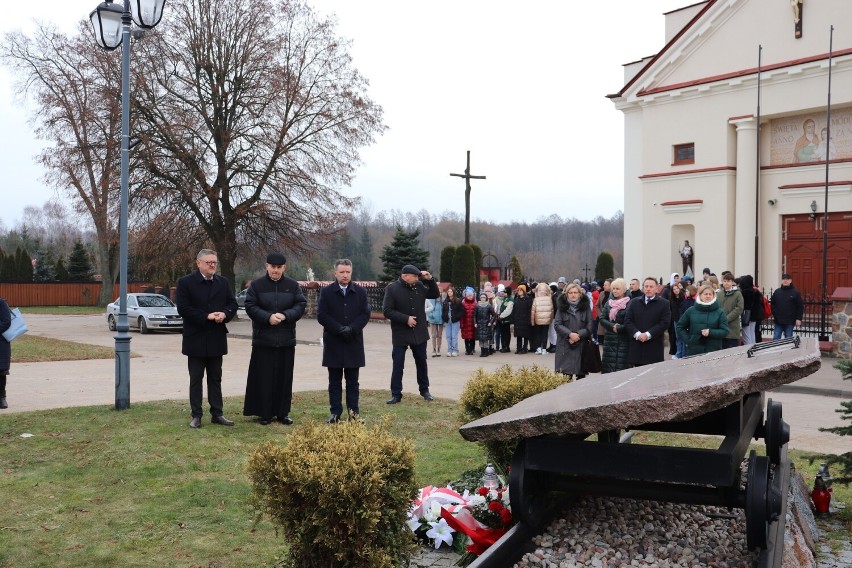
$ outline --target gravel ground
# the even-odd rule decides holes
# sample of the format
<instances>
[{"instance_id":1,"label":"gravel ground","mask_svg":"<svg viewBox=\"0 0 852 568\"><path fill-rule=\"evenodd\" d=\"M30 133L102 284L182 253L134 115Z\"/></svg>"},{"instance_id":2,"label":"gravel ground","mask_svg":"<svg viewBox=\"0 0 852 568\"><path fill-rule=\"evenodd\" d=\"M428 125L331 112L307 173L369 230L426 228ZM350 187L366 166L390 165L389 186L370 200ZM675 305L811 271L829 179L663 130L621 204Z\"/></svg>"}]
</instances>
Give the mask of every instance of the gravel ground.
<instances>
[{"instance_id":1,"label":"gravel ground","mask_svg":"<svg viewBox=\"0 0 852 568\"><path fill-rule=\"evenodd\" d=\"M544 533L534 538L537 550L522 557L515 567L556 567L592 566L593 568L703 566L714 568L752 567L755 557L745 547L745 519L742 511L708 506L695 506L639 500L610 498L585 498L566 512L565 516L549 525Z\"/></svg>"},{"instance_id":2,"label":"gravel ground","mask_svg":"<svg viewBox=\"0 0 852 568\"><path fill-rule=\"evenodd\" d=\"M717 507L676 504L648 501L600 497L583 499L565 513L564 517L551 523L542 534L535 537L536 551L525 555L514 567L565 568L588 566L596 568L646 567L666 568L683 567L732 568L752 568L756 556L746 551L744 511ZM852 542L830 544L823 536L817 547L819 554L816 568L852 568ZM412 559L411 568L441 568L453 566L459 556L444 546L437 550L425 547Z\"/></svg>"}]
</instances>

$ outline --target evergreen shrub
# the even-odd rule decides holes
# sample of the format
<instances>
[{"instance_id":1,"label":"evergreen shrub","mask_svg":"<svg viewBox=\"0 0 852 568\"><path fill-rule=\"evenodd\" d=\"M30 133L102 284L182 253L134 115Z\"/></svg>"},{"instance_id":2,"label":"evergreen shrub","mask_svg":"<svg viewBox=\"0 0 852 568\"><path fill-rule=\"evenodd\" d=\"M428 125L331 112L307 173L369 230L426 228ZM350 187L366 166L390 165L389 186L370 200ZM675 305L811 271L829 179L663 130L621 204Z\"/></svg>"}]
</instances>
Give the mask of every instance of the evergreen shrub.
<instances>
[{"instance_id":1,"label":"evergreen shrub","mask_svg":"<svg viewBox=\"0 0 852 568\"><path fill-rule=\"evenodd\" d=\"M482 369L477 370L467 383L460 397L460 417L463 423L470 422L510 407L519 402L534 395L551 390L572 380L561 374L539 366L523 367L514 372L510 365L505 365L493 372L488 372ZM492 441L482 443L489 457L489 461L506 471L511 462L518 440Z\"/></svg>"},{"instance_id":2,"label":"evergreen shrub","mask_svg":"<svg viewBox=\"0 0 852 568\"><path fill-rule=\"evenodd\" d=\"M416 546L411 532L405 524L407 510L417 494L414 472L414 450L411 440L395 438L389 434L387 420L371 428L359 421L348 421L333 425L308 423L296 429L288 436L286 446L271 442L256 449L249 457L248 472L252 485L252 503L281 527L289 548L286 565L298 568L318 567L393 568L407 562Z\"/></svg>"}]
</instances>

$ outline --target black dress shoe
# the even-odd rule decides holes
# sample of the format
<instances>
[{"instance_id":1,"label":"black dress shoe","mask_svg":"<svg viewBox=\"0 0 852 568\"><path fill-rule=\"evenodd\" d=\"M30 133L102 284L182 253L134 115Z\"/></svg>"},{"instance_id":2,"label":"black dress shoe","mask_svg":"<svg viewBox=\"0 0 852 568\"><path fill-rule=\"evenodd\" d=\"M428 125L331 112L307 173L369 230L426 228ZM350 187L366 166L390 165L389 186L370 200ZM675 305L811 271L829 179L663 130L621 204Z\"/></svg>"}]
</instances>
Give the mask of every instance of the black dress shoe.
<instances>
[{"instance_id":1,"label":"black dress shoe","mask_svg":"<svg viewBox=\"0 0 852 568\"><path fill-rule=\"evenodd\" d=\"M337 415L333 414L328 418L327 423L330 424L336 424L336 423L340 422L340 415Z\"/></svg>"},{"instance_id":2,"label":"black dress shoe","mask_svg":"<svg viewBox=\"0 0 852 568\"><path fill-rule=\"evenodd\" d=\"M215 416L211 417L211 423L226 426L234 426L235 424L234 422L220 415L221 416Z\"/></svg>"},{"instance_id":3,"label":"black dress shoe","mask_svg":"<svg viewBox=\"0 0 852 568\"><path fill-rule=\"evenodd\" d=\"M393 395L390 399L386 401L386 404L396 404L402 401L402 396Z\"/></svg>"},{"instance_id":4,"label":"black dress shoe","mask_svg":"<svg viewBox=\"0 0 852 568\"><path fill-rule=\"evenodd\" d=\"M422 398L427 401L433 401L433 396L428 392L430 391L426 391L422 393L421 394Z\"/></svg>"},{"instance_id":5,"label":"black dress shoe","mask_svg":"<svg viewBox=\"0 0 852 568\"><path fill-rule=\"evenodd\" d=\"M0 409L6 409L8 408L7 399L4 397L0 397Z\"/></svg>"},{"instance_id":6,"label":"black dress shoe","mask_svg":"<svg viewBox=\"0 0 852 568\"><path fill-rule=\"evenodd\" d=\"M263 426L269 425L272 423L273 419L271 418L262 418L259 422L260 425L265 425Z\"/></svg>"},{"instance_id":7,"label":"black dress shoe","mask_svg":"<svg viewBox=\"0 0 852 568\"><path fill-rule=\"evenodd\" d=\"M280 422L285 425L291 425L294 423L292 419L288 416L283 417L278 419Z\"/></svg>"},{"instance_id":8,"label":"black dress shoe","mask_svg":"<svg viewBox=\"0 0 852 568\"><path fill-rule=\"evenodd\" d=\"M189 425L190 428L200 428L201 426L201 417L193 417Z\"/></svg>"}]
</instances>

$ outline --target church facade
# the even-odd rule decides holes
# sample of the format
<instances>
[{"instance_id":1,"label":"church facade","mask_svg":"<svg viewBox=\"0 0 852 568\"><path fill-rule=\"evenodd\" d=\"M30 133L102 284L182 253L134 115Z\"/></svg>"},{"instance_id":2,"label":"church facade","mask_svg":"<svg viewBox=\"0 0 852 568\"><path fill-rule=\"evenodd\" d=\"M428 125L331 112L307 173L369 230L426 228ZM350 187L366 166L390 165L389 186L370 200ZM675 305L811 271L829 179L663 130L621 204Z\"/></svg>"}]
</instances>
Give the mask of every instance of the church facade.
<instances>
[{"instance_id":1,"label":"church facade","mask_svg":"<svg viewBox=\"0 0 852 568\"><path fill-rule=\"evenodd\" d=\"M852 3L847 0L706 0L666 14L666 45L655 55L626 65L624 87L609 97L624 116L624 273L625 277L664 276L684 270L681 252L687 240L692 251L690 271L699 275L706 266L719 275L726 268L738 276L750 273L765 289L779 286L781 272L790 272L798 289L818 293L823 287L823 272L829 296L837 286L849 286L852 257L852 25Z\"/></svg>"}]
</instances>

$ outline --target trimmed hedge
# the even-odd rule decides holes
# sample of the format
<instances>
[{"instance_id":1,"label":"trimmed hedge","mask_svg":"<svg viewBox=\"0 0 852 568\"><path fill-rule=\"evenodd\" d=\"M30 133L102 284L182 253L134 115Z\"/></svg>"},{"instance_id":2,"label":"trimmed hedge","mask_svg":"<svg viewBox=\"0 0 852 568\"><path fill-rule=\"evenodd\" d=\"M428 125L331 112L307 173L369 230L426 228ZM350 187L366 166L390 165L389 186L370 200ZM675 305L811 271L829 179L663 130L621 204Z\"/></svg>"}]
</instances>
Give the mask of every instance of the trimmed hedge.
<instances>
[{"instance_id":1,"label":"trimmed hedge","mask_svg":"<svg viewBox=\"0 0 852 568\"><path fill-rule=\"evenodd\" d=\"M464 424L510 407L519 402L534 395L551 390L572 380L561 374L539 366L523 367L514 372L510 365L505 365L493 372L488 372L482 369L476 371L465 387L460 397L460 418ZM506 472L519 441L513 440L502 442L483 442L490 461Z\"/></svg>"},{"instance_id":2,"label":"trimmed hedge","mask_svg":"<svg viewBox=\"0 0 852 568\"><path fill-rule=\"evenodd\" d=\"M294 567L335 567L392 568L407 562L416 545L405 523L407 510L417 494L414 473L414 452L411 440L397 439L389 434L386 421L369 428L358 420L332 425L308 423L294 430L285 447L271 442L256 449L249 458L248 471L253 487L252 499L255 506L270 515L274 523L280 526L289 546L288 563Z\"/></svg>"}]
</instances>

